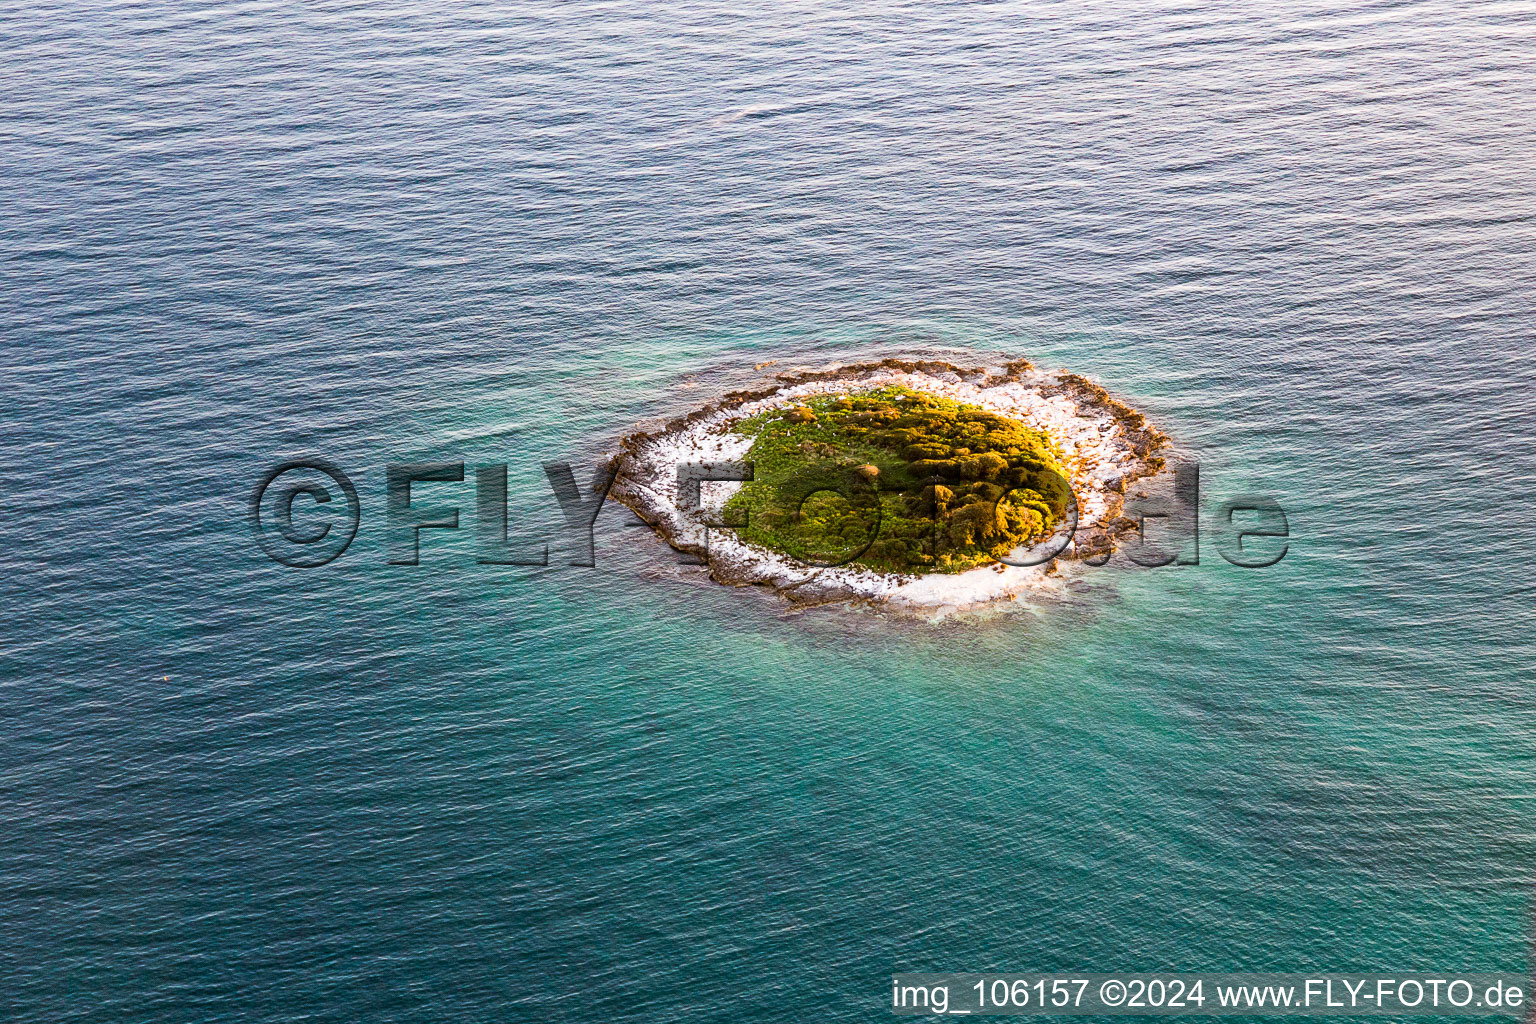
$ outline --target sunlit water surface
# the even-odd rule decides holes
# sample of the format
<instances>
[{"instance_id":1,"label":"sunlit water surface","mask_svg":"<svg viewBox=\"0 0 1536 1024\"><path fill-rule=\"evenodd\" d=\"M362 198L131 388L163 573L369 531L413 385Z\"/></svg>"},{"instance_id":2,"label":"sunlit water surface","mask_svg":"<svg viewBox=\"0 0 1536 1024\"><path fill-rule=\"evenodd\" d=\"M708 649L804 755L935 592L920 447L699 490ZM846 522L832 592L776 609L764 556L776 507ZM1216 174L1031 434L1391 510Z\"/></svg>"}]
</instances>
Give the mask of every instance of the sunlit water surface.
<instances>
[{"instance_id":1,"label":"sunlit water surface","mask_svg":"<svg viewBox=\"0 0 1536 1024\"><path fill-rule=\"evenodd\" d=\"M1357 4L1323 12L1162 5L1097 13L1061 5L715 6L621 1L547 6L11 4L0 59L0 251L4 269L0 759L0 999L23 1021L866 1020L884 1016L890 974L905 970L1524 970L1536 863L1532 579L1536 292L1536 21L1517 4ZM1243 490L1274 494L1291 516L1290 554L1261 572L1231 568L1206 547L1198 567L1103 572L1063 604L934 625L839 613L786 614L770 595L709 585L613 508L600 519L596 568L477 566L471 483L418 485L418 498L461 507L461 530L424 532L421 566L387 565L383 467L416 459L506 463L518 522L558 523L541 462L589 463L637 420L686 411L776 359L780 366L907 351L1020 355L1089 374L1147 413L1202 464L1207 507ZM250 488L282 457L331 458L358 482L363 522L352 548L321 569L286 570L260 553L245 519Z\"/></svg>"}]
</instances>

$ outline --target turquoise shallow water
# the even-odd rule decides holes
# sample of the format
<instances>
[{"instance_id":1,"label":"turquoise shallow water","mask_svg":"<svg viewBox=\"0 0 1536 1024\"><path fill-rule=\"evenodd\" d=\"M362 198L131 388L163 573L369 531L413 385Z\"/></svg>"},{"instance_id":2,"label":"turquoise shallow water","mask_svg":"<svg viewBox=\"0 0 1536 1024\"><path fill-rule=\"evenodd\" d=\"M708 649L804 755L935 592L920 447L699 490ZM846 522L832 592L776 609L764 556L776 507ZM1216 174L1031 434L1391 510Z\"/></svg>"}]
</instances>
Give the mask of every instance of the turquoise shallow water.
<instances>
[{"instance_id":1,"label":"turquoise shallow water","mask_svg":"<svg viewBox=\"0 0 1536 1024\"><path fill-rule=\"evenodd\" d=\"M906 970L1525 970L1536 864L1531 525L1536 102L1528 86L1536 23L1510 5L1355 4L1324 15L1164 5L1123 13L1009 5L760 10L617 2L552 8L77 4L7 9L0 138L4 464L0 910L0 998L18 1021L861 1020L884 1016L889 975ZM386 565L383 467L396 459L503 461L523 521L554 521L541 461L587 462L638 420L682 411L751 374L750 366L912 351L1018 355L1088 373L1146 412L1202 464L1207 502L1247 489L1275 494L1291 516L1291 553L1274 569L1107 570L1063 605L933 626L827 612L789 616L768 596L707 585L611 508L599 522L597 567L482 568L470 545L471 485L427 484L421 494L461 505L465 529L426 538L420 567ZM359 483L363 526L332 566L287 571L260 554L245 521L250 487L282 457L329 457Z\"/></svg>"}]
</instances>

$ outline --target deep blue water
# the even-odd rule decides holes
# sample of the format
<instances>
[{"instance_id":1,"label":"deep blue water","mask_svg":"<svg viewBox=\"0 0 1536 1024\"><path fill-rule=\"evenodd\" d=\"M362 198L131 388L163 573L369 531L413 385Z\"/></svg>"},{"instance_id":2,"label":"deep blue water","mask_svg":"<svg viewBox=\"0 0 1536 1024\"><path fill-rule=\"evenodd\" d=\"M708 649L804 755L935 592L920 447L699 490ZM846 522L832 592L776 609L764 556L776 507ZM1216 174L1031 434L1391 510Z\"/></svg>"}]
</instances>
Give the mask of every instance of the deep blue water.
<instances>
[{"instance_id":1,"label":"deep blue water","mask_svg":"<svg viewBox=\"0 0 1536 1024\"><path fill-rule=\"evenodd\" d=\"M0 1005L23 1021L865 1020L885 1017L889 975L906 970L1525 970L1536 865L1536 716L1531 494L1536 482L1536 16L1516 4L1355 3L1332 10L1155 4L1121 12L1052 5L737 6L617 2L550 5L7 4L0 16L0 258L4 276L0 573ZM420 567L386 565L383 467L400 460L506 462L519 521L555 522L541 461L590 462L636 421L679 412L752 375L752 368L911 351L1019 355L1089 374L1146 412L1202 464L1208 503L1246 489L1275 494L1291 517L1290 554L1275 568L1106 569L1068 604L934 626L827 612L788 616L770 596L708 585L612 508L599 521L597 567L508 568L474 563L471 484L424 484L421 496L461 506L464 529L426 533ZM260 553L245 519L250 488L282 458L331 458L358 482L363 515L356 543L331 566L286 570Z\"/></svg>"}]
</instances>

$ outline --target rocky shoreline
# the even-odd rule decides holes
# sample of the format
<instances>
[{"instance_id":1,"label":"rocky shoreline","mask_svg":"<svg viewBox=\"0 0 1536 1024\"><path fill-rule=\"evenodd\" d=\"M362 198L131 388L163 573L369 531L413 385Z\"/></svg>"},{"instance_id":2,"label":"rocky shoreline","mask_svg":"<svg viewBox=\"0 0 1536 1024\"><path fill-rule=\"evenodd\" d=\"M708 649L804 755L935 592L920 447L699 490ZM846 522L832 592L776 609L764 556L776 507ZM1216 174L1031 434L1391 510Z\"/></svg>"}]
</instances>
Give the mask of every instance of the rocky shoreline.
<instances>
[{"instance_id":1,"label":"rocky shoreline","mask_svg":"<svg viewBox=\"0 0 1536 1024\"><path fill-rule=\"evenodd\" d=\"M703 559L715 581L727 584L768 586L794 605L845 603L924 615L939 615L980 608L1035 592L1046 593L1065 588L1061 563L1107 557L1131 523L1119 517L1128 485L1163 472L1168 437L1146 422L1145 417L1084 377L1062 371L1041 371L1022 358L998 368L962 367L940 360L888 360L778 375L774 387L733 392L654 431L638 431L623 438L610 466L615 477L609 496L631 509L673 547ZM765 410L796 403L811 395L867 390L893 384L977 405L1046 431L1061 449L1078 504L1078 526L1073 542L1059 556L1040 566L985 565L962 573L889 574L853 566L817 567L745 542L727 528L710 525L739 483L709 480L700 485L700 510L679 508L678 466L694 462L735 462L745 458L753 439L731 432L733 424Z\"/></svg>"}]
</instances>

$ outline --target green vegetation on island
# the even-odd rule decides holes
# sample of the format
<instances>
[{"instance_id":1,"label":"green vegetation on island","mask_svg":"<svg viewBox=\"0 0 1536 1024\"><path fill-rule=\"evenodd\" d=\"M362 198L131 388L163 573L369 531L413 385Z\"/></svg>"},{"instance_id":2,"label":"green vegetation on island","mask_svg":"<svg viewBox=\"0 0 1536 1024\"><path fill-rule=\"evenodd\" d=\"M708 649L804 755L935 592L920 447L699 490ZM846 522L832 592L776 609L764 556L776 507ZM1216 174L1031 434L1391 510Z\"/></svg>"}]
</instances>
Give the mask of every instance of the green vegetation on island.
<instances>
[{"instance_id":1,"label":"green vegetation on island","mask_svg":"<svg viewBox=\"0 0 1536 1024\"><path fill-rule=\"evenodd\" d=\"M812 398L802 405L771 410L740 422L734 429L755 439L746 459L754 464L754 477L725 505L726 516L745 540L817 564L847 564L892 573L959 572L1000 559L1016 547L1052 533L1065 514L1070 500L1058 452L1046 433L974 406L900 386L865 392Z\"/></svg>"}]
</instances>

